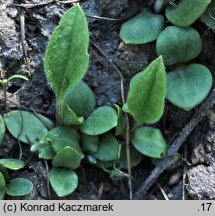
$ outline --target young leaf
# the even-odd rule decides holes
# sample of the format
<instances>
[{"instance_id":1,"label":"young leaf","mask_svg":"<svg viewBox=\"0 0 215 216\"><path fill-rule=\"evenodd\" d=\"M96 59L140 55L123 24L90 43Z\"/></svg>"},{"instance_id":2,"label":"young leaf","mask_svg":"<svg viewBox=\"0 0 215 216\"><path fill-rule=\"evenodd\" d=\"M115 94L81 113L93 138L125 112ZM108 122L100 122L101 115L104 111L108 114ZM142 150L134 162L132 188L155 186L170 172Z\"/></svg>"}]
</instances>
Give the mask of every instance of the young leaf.
<instances>
[{"instance_id":1,"label":"young leaf","mask_svg":"<svg viewBox=\"0 0 215 216\"><path fill-rule=\"evenodd\" d=\"M145 8L144 8L141 13L140 13L131 19L124 23L123 24L120 31L120 38L127 44L142 44L150 42L156 40L159 34L162 30L164 27L164 17L161 15L156 15L151 13L149 9Z\"/></svg>"},{"instance_id":2,"label":"young leaf","mask_svg":"<svg viewBox=\"0 0 215 216\"><path fill-rule=\"evenodd\" d=\"M211 73L208 68L203 65L197 64L190 64L192 65L180 67L171 72L167 74L167 93L166 98L175 105L183 109L188 110L192 109L194 107L203 101L204 99L208 94L212 86L212 82L213 82Z\"/></svg>"},{"instance_id":3,"label":"young leaf","mask_svg":"<svg viewBox=\"0 0 215 216\"><path fill-rule=\"evenodd\" d=\"M0 200L3 200L5 195L6 185L4 177L2 173L0 171Z\"/></svg>"},{"instance_id":4,"label":"young leaf","mask_svg":"<svg viewBox=\"0 0 215 216\"><path fill-rule=\"evenodd\" d=\"M5 122L6 126L9 131L14 137L27 144L31 144L36 143L45 135L49 128L53 127L53 123L50 120L43 116L39 114L35 115L36 114L27 111L23 111L15 110L3 115L3 118Z\"/></svg>"},{"instance_id":5,"label":"young leaf","mask_svg":"<svg viewBox=\"0 0 215 216\"><path fill-rule=\"evenodd\" d=\"M95 97L92 91L87 84L82 81L81 81L73 88L72 88L68 91L64 97L64 102L68 104L69 108L79 117L87 117L95 108Z\"/></svg>"},{"instance_id":6,"label":"young leaf","mask_svg":"<svg viewBox=\"0 0 215 216\"><path fill-rule=\"evenodd\" d=\"M54 152L53 148L48 144L46 145L45 145L38 149L38 157L46 160L50 160L54 158L56 154L56 152Z\"/></svg>"},{"instance_id":7,"label":"young leaf","mask_svg":"<svg viewBox=\"0 0 215 216\"><path fill-rule=\"evenodd\" d=\"M81 160L85 157L81 151L77 151L76 149L69 146L67 146L58 152L52 161L52 165L55 167L62 167L72 169L77 169L80 165Z\"/></svg>"},{"instance_id":8,"label":"young leaf","mask_svg":"<svg viewBox=\"0 0 215 216\"><path fill-rule=\"evenodd\" d=\"M32 191L33 187L33 186L32 182L24 178L16 178L12 180L11 180L7 186L6 191L7 194L11 196L23 196L28 194Z\"/></svg>"},{"instance_id":9,"label":"young leaf","mask_svg":"<svg viewBox=\"0 0 215 216\"><path fill-rule=\"evenodd\" d=\"M22 169L25 165L23 161L11 158L7 158L3 159L0 159L0 164L7 168L11 170L17 170Z\"/></svg>"},{"instance_id":10,"label":"young leaf","mask_svg":"<svg viewBox=\"0 0 215 216\"><path fill-rule=\"evenodd\" d=\"M64 103L63 114L63 125L66 126L79 125L83 123L84 122L84 118L82 117L78 117L75 112L71 109L70 108L68 104L66 103Z\"/></svg>"},{"instance_id":11,"label":"young leaf","mask_svg":"<svg viewBox=\"0 0 215 216\"><path fill-rule=\"evenodd\" d=\"M139 75L139 79L135 81L135 82L130 89L127 101L128 109L131 114L139 124L146 123L153 123L159 120L162 115L164 107L164 100L166 92L166 75L165 68L163 62L162 57L160 57L155 60Z\"/></svg>"},{"instance_id":12,"label":"young leaf","mask_svg":"<svg viewBox=\"0 0 215 216\"><path fill-rule=\"evenodd\" d=\"M50 171L49 176L51 185L54 190L59 197L63 197L68 195L72 193L77 187L78 185L78 177L76 173L74 171L66 169L58 168L52 168Z\"/></svg>"},{"instance_id":13,"label":"young leaf","mask_svg":"<svg viewBox=\"0 0 215 216\"><path fill-rule=\"evenodd\" d=\"M91 153L96 153L98 150L99 138L98 136L94 136L83 134L81 136L81 146L84 152L85 151Z\"/></svg>"},{"instance_id":14,"label":"young leaf","mask_svg":"<svg viewBox=\"0 0 215 216\"><path fill-rule=\"evenodd\" d=\"M162 55L162 56L166 65L171 65L178 63L182 63L192 59L198 56L202 48L202 42L199 33L194 29L190 27L184 28L182 28L174 26L168 26L162 31L157 40L156 45L156 50L158 55Z\"/></svg>"},{"instance_id":15,"label":"young leaf","mask_svg":"<svg viewBox=\"0 0 215 216\"><path fill-rule=\"evenodd\" d=\"M113 105L115 106L117 112L118 120L115 133L116 136L123 135L125 132L125 125L126 127L125 119L123 115L122 110L117 104Z\"/></svg>"},{"instance_id":16,"label":"young leaf","mask_svg":"<svg viewBox=\"0 0 215 216\"><path fill-rule=\"evenodd\" d=\"M61 127L56 127L47 133L43 139L42 142L46 143L47 142L52 146L53 150L57 153L67 146L69 146L76 149L77 151L81 151L80 148L79 141L80 137L76 130L72 129L73 128Z\"/></svg>"},{"instance_id":17,"label":"young leaf","mask_svg":"<svg viewBox=\"0 0 215 216\"><path fill-rule=\"evenodd\" d=\"M45 56L45 70L47 78L56 95L57 100L61 100L65 94L70 88L75 86L83 77L88 67L89 58L88 55L89 34L88 30L87 23L84 13L78 4L77 4L65 13L61 19L59 25L55 30L52 35L47 48Z\"/></svg>"},{"instance_id":18,"label":"young leaf","mask_svg":"<svg viewBox=\"0 0 215 216\"><path fill-rule=\"evenodd\" d=\"M200 20L204 23L206 23L204 24L210 28L210 29L215 30L215 1L212 1L210 5L209 5L207 9L204 13L200 18Z\"/></svg>"},{"instance_id":19,"label":"young leaf","mask_svg":"<svg viewBox=\"0 0 215 216\"><path fill-rule=\"evenodd\" d=\"M116 126L117 124L117 114L115 110L111 107L107 106L102 106L93 111L87 120L80 126L80 130L84 133L90 135L97 135L102 134L110 130Z\"/></svg>"},{"instance_id":20,"label":"young leaf","mask_svg":"<svg viewBox=\"0 0 215 216\"><path fill-rule=\"evenodd\" d=\"M94 154L92 155L96 158L103 161L108 161L117 160L118 158L119 153L121 149L119 144L115 138L114 136L109 133L105 133L107 134L102 135L99 142L99 147L98 151Z\"/></svg>"},{"instance_id":21,"label":"young leaf","mask_svg":"<svg viewBox=\"0 0 215 216\"><path fill-rule=\"evenodd\" d=\"M162 158L165 154L167 150L167 145L164 139L160 130L155 128L147 127L143 127L135 130L134 136L132 140L131 141L133 145L138 151L144 155L155 158Z\"/></svg>"},{"instance_id":22,"label":"young leaf","mask_svg":"<svg viewBox=\"0 0 215 216\"><path fill-rule=\"evenodd\" d=\"M0 146L1 144L2 143L5 136L5 125L4 121L2 117L2 115L0 115Z\"/></svg>"},{"instance_id":23,"label":"young leaf","mask_svg":"<svg viewBox=\"0 0 215 216\"><path fill-rule=\"evenodd\" d=\"M187 27L194 23L197 19L201 16L208 6L210 4L211 0L182 0L177 3L177 6L170 6L166 8L166 16L168 20L172 23L177 26L183 27Z\"/></svg>"}]
</instances>

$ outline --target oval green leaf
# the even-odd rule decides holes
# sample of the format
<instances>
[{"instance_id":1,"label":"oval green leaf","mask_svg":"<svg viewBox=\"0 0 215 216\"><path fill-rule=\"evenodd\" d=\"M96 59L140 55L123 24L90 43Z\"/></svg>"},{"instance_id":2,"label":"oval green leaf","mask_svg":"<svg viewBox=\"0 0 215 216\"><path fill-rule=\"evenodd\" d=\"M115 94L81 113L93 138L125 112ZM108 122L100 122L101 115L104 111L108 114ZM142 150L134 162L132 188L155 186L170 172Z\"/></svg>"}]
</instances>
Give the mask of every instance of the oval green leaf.
<instances>
[{"instance_id":1,"label":"oval green leaf","mask_svg":"<svg viewBox=\"0 0 215 216\"><path fill-rule=\"evenodd\" d=\"M17 170L22 169L25 165L25 163L23 161L11 158L6 158L4 159L0 159L0 164L5 167L11 170Z\"/></svg>"},{"instance_id":2,"label":"oval green leaf","mask_svg":"<svg viewBox=\"0 0 215 216\"><path fill-rule=\"evenodd\" d=\"M5 125L4 121L2 117L2 115L0 115L0 146L1 144L2 143L5 136Z\"/></svg>"},{"instance_id":3,"label":"oval green leaf","mask_svg":"<svg viewBox=\"0 0 215 216\"><path fill-rule=\"evenodd\" d=\"M156 15L151 13L149 9L145 8L144 8L141 13L140 13L131 19L124 23L122 25L120 32L120 38L127 44L142 44L150 42L156 40L159 34L162 30L164 27L164 17L161 15Z\"/></svg>"},{"instance_id":4,"label":"oval green leaf","mask_svg":"<svg viewBox=\"0 0 215 216\"><path fill-rule=\"evenodd\" d=\"M39 114L35 115L36 114L27 111L23 111L15 110L4 115L3 118L5 122L6 126L9 131L14 137L27 144L31 144L36 143L45 135L49 128L53 127L53 123L50 120L43 116Z\"/></svg>"},{"instance_id":5,"label":"oval green leaf","mask_svg":"<svg viewBox=\"0 0 215 216\"><path fill-rule=\"evenodd\" d=\"M102 106L93 111L87 120L80 126L80 130L84 133L90 135L97 135L102 134L110 130L115 127L116 127L118 120L116 111L111 107L107 106Z\"/></svg>"},{"instance_id":6,"label":"oval green leaf","mask_svg":"<svg viewBox=\"0 0 215 216\"><path fill-rule=\"evenodd\" d=\"M54 190L59 197L63 197L68 195L72 193L77 188L78 184L78 177L76 173L74 171L66 169L58 168L52 168L50 171L49 176L51 185Z\"/></svg>"},{"instance_id":7,"label":"oval green leaf","mask_svg":"<svg viewBox=\"0 0 215 216\"><path fill-rule=\"evenodd\" d=\"M190 64L192 65L180 67L171 72L167 74L167 93L166 97L170 102L179 107L185 110L189 110L191 109L203 101L208 94L212 86L212 82L213 82L211 73L208 68L203 65L197 64Z\"/></svg>"},{"instance_id":8,"label":"oval green leaf","mask_svg":"<svg viewBox=\"0 0 215 216\"><path fill-rule=\"evenodd\" d=\"M45 70L47 78L55 93L58 100L62 100L62 99L65 94L70 88L75 86L83 77L88 67L89 59L88 53L89 35L86 18L83 12L78 3L63 15L58 26L53 33L50 40L46 51L45 58Z\"/></svg>"},{"instance_id":9,"label":"oval green leaf","mask_svg":"<svg viewBox=\"0 0 215 216\"><path fill-rule=\"evenodd\" d=\"M173 64L185 62L189 60L193 59L198 56L202 48L202 42L199 33L194 29L190 27L184 28L182 28L174 26L169 26L164 29L159 36L156 43L156 50L158 55L162 55L162 56L164 60L165 64L169 65L173 65Z\"/></svg>"},{"instance_id":10,"label":"oval green leaf","mask_svg":"<svg viewBox=\"0 0 215 216\"><path fill-rule=\"evenodd\" d=\"M81 144L82 150L90 153L96 153L98 151L99 137L97 136L93 136L85 134L82 134L81 137Z\"/></svg>"},{"instance_id":11,"label":"oval green leaf","mask_svg":"<svg viewBox=\"0 0 215 216\"><path fill-rule=\"evenodd\" d=\"M187 27L194 23L197 19L201 16L208 6L210 4L211 0L182 0L177 3L177 6L170 6L166 8L166 16L168 20L172 23L177 26L183 27Z\"/></svg>"},{"instance_id":12,"label":"oval green leaf","mask_svg":"<svg viewBox=\"0 0 215 216\"><path fill-rule=\"evenodd\" d=\"M7 186L6 191L7 194L11 196L23 196L28 194L32 191L33 187L33 186L32 182L24 178L16 178L12 180L11 180Z\"/></svg>"},{"instance_id":13,"label":"oval green leaf","mask_svg":"<svg viewBox=\"0 0 215 216\"><path fill-rule=\"evenodd\" d=\"M3 200L5 195L6 185L4 177L2 173L0 171L0 200Z\"/></svg>"},{"instance_id":14,"label":"oval green leaf","mask_svg":"<svg viewBox=\"0 0 215 216\"><path fill-rule=\"evenodd\" d=\"M92 91L87 84L82 81L75 86L75 87L70 89L66 94L64 97L64 101L68 104L69 108L79 117L87 117L95 108L95 103L96 105L95 98L95 97Z\"/></svg>"},{"instance_id":15,"label":"oval green leaf","mask_svg":"<svg viewBox=\"0 0 215 216\"><path fill-rule=\"evenodd\" d=\"M204 13L200 18L200 19L204 24L210 28L210 29L215 30L215 1L212 1L210 5L209 5L207 9Z\"/></svg>"},{"instance_id":16,"label":"oval green leaf","mask_svg":"<svg viewBox=\"0 0 215 216\"><path fill-rule=\"evenodd\" d=\"M139 75L139 79L135 81L135 82L130 89L127 101L128 109L131 114L139 124L146 123L153 123L159 120L163 113L164 106L164 102L166 91L166 75L165 68L163 62L162 57L160 57L155 60Z\"/></svg>"},{"instance_id":17,"label":"oval green leaf","mask_svg":"<svg viewBox=\"0 0 215 216\"><path fill-rule=\"evenodd\" d=\"M131 141L133 145L138 151L144 155L155 158L162 158L165 154L167 150L167 145L164 139L160 130L155 128L149 127L143 127L136 130L135 131L134 136Z\"/></svg>"},{"instance_id":18,"label":"oval green leaf","mask_svg":"<svg viewBox=\"0 0 215 216\"><path fill-rule=\"evenodd\" d=\"M71 128L65 127L61 127L61 126L53 129L48 132L47 133L43 139L43 142L47 142L52 146L53 150L57 153L67 146L69 146L76 149L78 151L80 151L80 146L79 144L80 136L77 131Z\"/></svg>"},{"instance_id":19,"label":"oval green leaf","mask_svg":"<svg viewBox=\"0 0 215 216\"><path fill-rule=\"evenodd\" d=\"M102 135L99 141L99 147L98 151L94 154L91 154L96 158L103 161L108 161L117 160L119 155L119 153L121 149L121 147L114 136L109 133L105 133L107 134Z\"/></svg>"},{"instance_id":20,"label":"oval green leaf","mask_svg":"<svg viewBox=\"0 0 215 216\"><path fill-rule=\"evenodd\" d=\"M52 161L52 165L55 167L62 167L72 169L77 169L80 165L81 161L84 157L83 153L81 151L77 151L76 149L69 146L67 146L58 152Z\"/></svg>"}]
</instances>

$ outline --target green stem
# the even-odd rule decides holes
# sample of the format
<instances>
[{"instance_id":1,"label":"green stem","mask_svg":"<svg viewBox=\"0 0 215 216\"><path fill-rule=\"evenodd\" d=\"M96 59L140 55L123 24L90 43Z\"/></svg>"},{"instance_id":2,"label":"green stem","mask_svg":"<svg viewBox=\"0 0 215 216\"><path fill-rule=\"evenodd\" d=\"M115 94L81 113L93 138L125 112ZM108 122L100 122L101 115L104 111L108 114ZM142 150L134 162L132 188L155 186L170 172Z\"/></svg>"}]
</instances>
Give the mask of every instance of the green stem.
<instances>
[{"instance_id":1,"label":"green stem","mask_svg":"<svg viewBox=\"0 0 215 216\"><path fill-rule=\"evenodd\" d=\"M58 126L62 125L63 121L63 104L62 100L58 100L57 103L56 117L56 121Z\"/></svg>"}]
</instances>

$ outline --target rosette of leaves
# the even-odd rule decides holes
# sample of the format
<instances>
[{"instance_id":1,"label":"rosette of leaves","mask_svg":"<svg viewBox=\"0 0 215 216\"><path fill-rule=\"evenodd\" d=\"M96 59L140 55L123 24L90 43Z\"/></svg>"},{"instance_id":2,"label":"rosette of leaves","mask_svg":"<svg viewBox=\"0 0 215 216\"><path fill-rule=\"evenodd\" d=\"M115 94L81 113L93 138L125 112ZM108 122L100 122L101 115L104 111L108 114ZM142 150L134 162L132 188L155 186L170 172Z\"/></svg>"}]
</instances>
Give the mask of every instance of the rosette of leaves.
<instances>
[{"instance_id":1,"label":"rosette of leaves","mask_svg":"<svg viewBox=\"0 0 215 216\"><path fill-rule=\"evenodd\" d=\"M11 180L9 180L9 175L7 169L12 170L18 170L23 168L25 164L24 163L23 161L18 160L11 158L6 158L4 159L0 159L0 199L4 199L4 198L6 194L12 196L23 196L28 194L32 191L33 187L33 186L32 182L24 178L15 178Z\"/></svg>"}]
</instances>

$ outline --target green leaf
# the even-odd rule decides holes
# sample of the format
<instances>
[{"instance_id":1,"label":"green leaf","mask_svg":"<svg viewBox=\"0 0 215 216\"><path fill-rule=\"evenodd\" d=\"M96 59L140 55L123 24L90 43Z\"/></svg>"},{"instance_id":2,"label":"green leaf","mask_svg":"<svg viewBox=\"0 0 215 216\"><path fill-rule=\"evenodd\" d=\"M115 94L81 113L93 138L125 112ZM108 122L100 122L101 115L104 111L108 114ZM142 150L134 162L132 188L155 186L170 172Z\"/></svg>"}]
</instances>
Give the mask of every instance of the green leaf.
<instances>
[{"instance_id":1,"label":"green leaf","mask_svg":"<svg viewBox=\"0 0 215 216\"><path fill-rule=\"evenodd\" d=\"M84 122L84 118L82 117L78 117L75 112L71 109L70 108L67 103L64 103L63 116L63 125L66 126L79 125L83 123Z\"/></svg>"},{"instance_id":2,"label":"green leaf","mask_svg":"<svg viewBox=\"0 0 215 216\"><path fill-rule=\"evenodd\" d=\"M162 158L165 154L167 150L167 145L164 139L160 130L155 128L149 127L142 127L135 130L134 136L131 141L133 145L138 151L144 155L155 158Z\"/></svg>"},{"instance_id":3,"label":"green leaf","mask_svg":"<svg viewBox=\"0 0 215 216\"><path fill-rule=\"evenodd\" d=\"M117 136L125 134L125 129L126 125L124 116L123 115L122 109L116 104L114 105L117 112L118 120L116 128L115 135Z\"/></svg>"},{"instance_id":4,"label":"green leaf","mask_svg":"<svg viewBox=\"0 0 215 216\"><path fill-rule=\"evenodd\" d=\"M0 164L7 168L11 170L17 170L22 169L25 165L25 163L23 161L11 158L7 158L5 159L0 159Z\"/></svg>"},{"instance_id":5,"label":"green leaf","mask_svg":"<svg viewBox=\"0 0 215 216\"><path fill-rule=\"evenodd\" d=\"M87 120L80 126L80 130L84 133L90 135L97 135L102 134L110 130L115 127L116 127L117 123L118 120L116 111L111 107L107 106L102 106L93 111Z\"/></svg>"},{"instance_id":6,"label":"green leaf","mask_svg":"<svg viewBox=\"0 0 215 216\"><path fill-rule=\"evenodd\" d=\"M210 28L210 29L215 30L215 1L212 1L210 5L209 5L207 9L204 13L200 18L200 19L204 24Z\"/></svg>"},{"instance_id":7,"label":"green leaf","mask_svg":"<svg viewBox=\"0 0 215 216\"><path fill-rule=\"evenodd\" d=\"M4 178L6 182L9 178L8 170L7 170L5 166L4 168L4 166L0 164L0 173L2 173L4 177Z\"/></svg>"},{"instance_id":8,"label":"green leaf","mask_svg":"<svg viewBox=\"0 0 215 216\"><path fill-rule=\"evenodd\" d=\"M162 30L164 27L164 17L161 15L156 15L151 13L149 9L145 8L144 8L141 13L140 13L131 19L124 23L122 25L120 32L120 38L127 44L142 44L150 42L156 40L159 34Z\"/></svg>"},{"instance_id":9,"label":"green leaf","mask_svg":"<svg viewBox=\"0 0 215 216\"><path fill-rule=\"evenodd\" d=\"M105 133L107 134L102 135L99 141L99 147L98 151L94 154L92 154L94 157L100 160L105 161L110 161L118 159L118 156L121 149L121 147L114 136L109 133Z\"/></svg>"},{"instance_id":10,"label":"green leaf","mask_svg":"<svg viewBox=\"0 0 215 216\"><path fill-rule=\"evenodd\" d=\"M55 167L62 167L72 169L77 169L80 165L81 160L85 157L81 151L77 151L76 148L73 148L69 146L67 146L58 152L52 161L52 165Z\"/></svg>"},{"instance_id":11,"label":"green leaf","mask_svg":"<svg viewBox=\"0 0 215 216\"><path fill-rule=\"evenodd\" d=\"M5 195L6 185L4 177L2 173L0 171L0 200L3 200Z\"/></svg>"},{"instance_id":12,"label":"green leaf","mask_svg":"<svg viewBox=\"0 0 215 216\"><path fill-rule=\"evenodd\" d=\"M74 171L60 168L52 168L49 173L50 181L52 187L56 193L59 197L63 197L68 195L70 194L77 188L78 184L78 177L76 173Z\"/></svg>"},{"instance_id":13,"label":"green leaf","mask_svg":"<svg viewBox=\"0 0 215 216\"><path fill-rule=\"evenodd\" d=\"M202 48L202 42L199 33L194 29L190 27L184 28L182 28L174 26L168 26L162 31L157 40L156 45L156 50L158 55L162 55L162 56L166 65L172 65L178 63L182 63L187 61L193 59L198 56Z\"/></svg>"},{"instance_id":14,"label":"green leaf","mask_svg":"<svg viewBox=\"0 0 215 216\"><path fill-rule=\"evenodd\" d=\"M128 109L131 114L139 124L146 123L153 123L159 120L163 113L164 107L164 102L166 91L166 75L165 68L163 62L162 57L159 57L150 64L139 76L139 77L132 86L129 92L127 101Z\"/></svg>"},{"instance_id":15,"label":"green leaf","mask_svg":"<svg viewBox=\"0 0 215 216\"><path fill-rule=\"evenodd\" d=\"M61 127L57 127L53 129L46 134L42 141L45 143L48 142L52 147L56 153L57 153L67 146L69 146L76 149L77 151L81 151L80 148L79 143L80 137L76 130L72 129L73 128Z\"/></svg>"},{"instance_id":16,"label":"green leaf","mask_svg":"<svg viewBox=\"0 0 215 216\"><path fill-rule=\"evenodd\" d=\"M56 154L53 149L48 143L47 145L45 145L38 149L38 157L46 160L50 160L54 158Z\"/></svg>"},{"instance_id":17,"label":"green leaf","mask_svg":"<svg viewBox=\"0 0 215 216\"><path fill-rule=\"evenodd\" d=\"M99 138L98 136L94 136L83 134L81 136L81 144L82 150L88 152L92 153L96 153L98 150Z\"/></svg>"},{"instance_id":18,"label":"green leaf","mask_svg":"<svg viewBox=\"0 0 215 216\"><path fill-rule=\"evenodd\" d=\"M2 143L5 136L5 125L4 121L2 117L2 115L0 115L0 146L1 144Z\"/></svg>"},{"instance_id":19,"label":"green leaf","mask_svg":"<svg viewBox=\"0 0 215 216\"><path fill-rule=\"evenodd\" d=\"M23 111L14 110L6 114L4 114L3 118L5 122L7 128L12 135L16 138L25 143L30 144L36 143L45 135L49 128L53 127L53 123L50 120L43 116L39 114L35 115L34 113Z\"/></svg>"},{"instance_id":20,"label":"green leaf","mask_svg":"<svg viewBox=\"0 0 215 216\"><path fill-rule=\"evenodd\" d=\"M28 194L32 191L33 187L33 186L32 182L24 178L16 178L12 180L11 180L7 186L6 191L7 194L11 196L23 196Z\"/></svg>"},{"instance_id":21,"label":"green leaf","mask_svg":"<svg viewBox=\"0 0 215 216\"><path fill-rule=\"evenodd\" d=\"M186 110L190 110L191 109L203 101L208 94L212 86L212 82L213 82L211 73L208 68L203 65L197 64L190 64L192 65L180 67L171 72L167 74L167 93L166 97L170 102L179 107Z\"/></svg>"},{"instance_id":22,"label":"green leaf","mask_svg":"<svg viewBox=\"0 0 215 216\"><path fill-rule=\"evenodd\" d=\"M130 156L131 162L130 160L131 168L132 168L136 166L142 161L143 155L138 152L133 146L130 146ZM127 169L127 160L126 145L123 145L121 150L120 159L118 160L120 163L121 169Z\"/></svg>"},{"instance_id":23,"label":"green leaf","mask_svg":"<svg viewBox=\"0 0 215 216\"><path fill-rule=\"evenodd\" d=\"M95 108L95 103L96 105L95 98L95 97L92 91L88 86L87 84L82 81L74 87L70 89L66 94L64 97L64 101L68 104L69 108L79 117L87 117Z\"/></svg>"},{"instance_id":24,"label":"green leaf","mask_svg":"<svg viewBox=\"0 0 215 216\"><path fill-rule=\"evenodd\" d=\"M177 3L177 6L170 6L166 8L166 16L168 20L172 23L177 26L183 27L187 27L194 23L197 19L201 16L208 6L210 4L211 0L182 0Z\"/></svg>"},{"instance_id":25,"label":"green leaf","mask_svg":"<svg viewBox=\"0 0 215 216\"><path fill-rule=\"evenodd\" d=\"M88 67L89 59L88 53L89 35L86 19L84 13L78 4L77 4L65 13L61 19L59 24L53 33L50 40L46 51L45 58L45 70L47 78L56 95L57 99L61 101L65 94L70 88L75 86L83 77Z\"/></svg>"}]
</instances>

